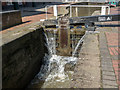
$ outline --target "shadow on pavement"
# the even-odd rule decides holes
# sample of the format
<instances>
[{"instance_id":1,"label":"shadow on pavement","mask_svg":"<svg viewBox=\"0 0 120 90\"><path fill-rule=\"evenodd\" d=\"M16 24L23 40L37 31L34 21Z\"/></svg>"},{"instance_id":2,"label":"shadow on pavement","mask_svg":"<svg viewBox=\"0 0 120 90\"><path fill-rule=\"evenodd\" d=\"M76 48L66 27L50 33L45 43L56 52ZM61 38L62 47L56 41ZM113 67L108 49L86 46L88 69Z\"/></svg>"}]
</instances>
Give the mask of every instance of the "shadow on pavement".
<instances>
[{"instance_id":1,"label":"shadow on pavement","mask_svg":"<svg viewBox=\"0 0 120 90\"><path fill-rule=\"evenodd\" d=\"M44 11L35 11L38 9L42 9L46 7L46 6L53 5L59 5L66 4L68 3L55 2L51 3L45 3L47 4L40 5L36 7L31 7L23 8L25 7L21 8L20 8L22 15L21 13L22 17L26 16L30 16L39 14L43 14L47 13ZM49 12L48 11L47 14L52 14ZM25 9L26 9L26 10L25 11Z\"/></svg>"},{"instance_id":2,"label":"shadow on pavement","mask_svg":"<svg viewBox=\"0 0 120 90\"><path fill-rule=\"evenodd\" d=\"M27 14L23 14L22 17L35 15L41 14L45 14L46 12L42 11L38 11L30 10L25 10L21 13L29 13ZM53 14L49 12L48 12L46 13L49 14Z\"/></svg>"}]
</instances>

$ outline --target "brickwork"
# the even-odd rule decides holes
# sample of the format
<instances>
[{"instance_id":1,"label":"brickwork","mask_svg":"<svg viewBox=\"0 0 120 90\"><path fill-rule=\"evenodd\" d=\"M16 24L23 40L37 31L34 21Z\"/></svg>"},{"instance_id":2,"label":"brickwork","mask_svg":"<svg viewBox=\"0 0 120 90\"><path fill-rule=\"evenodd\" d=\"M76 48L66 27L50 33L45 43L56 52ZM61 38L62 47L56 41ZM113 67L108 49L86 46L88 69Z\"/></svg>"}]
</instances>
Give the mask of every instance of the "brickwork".
<instances>
[{"instance_id":1,"label":"brickwork","mask_svg":"<svg viewBox=\"0 0 120 90\"><path fill-rule=\"evenodd\" d=\"M120 48L117 46L119 46L118 43L119 45L118 40L118 33L110 32L112 33L108 32L110 33L106 32L106 36L107 40L108 44L107 42L109 50L111 57L114 57L116 56L117 58L120 53ZM112 62L114 70L116 76L117 82L117 83L120 87L120 78L119 80L120 74L120 69L119 64L120 66L120 61L118 57L115 61L113 58L112 58ZM113 48L113 46L114 46L114 47Z\"/></svg>"},{"instance_id":2,"label":"brickwork","mask_svg":"<svg viewBox=\"0 0 120 90\"><path fill-rule=\"evenodd\" d=\"M119 22L118 21L114 21L112 22L105 22L101 24L106 25L112 25L115 27L111 27L101 28L102 31L100 35L100 44L101 60L102 76L102 84L103 88L118 88L118 86L120 90L120 65L119 67L120 63L119 65L120 61L119 56L120 52L119 39L119 34L118 36L119 32L118 31L120 27L116 27L116 25L119 25ZM111 13L109 14L118 14L120 13L119 11L119 7L115 7L117 8L111 8Z\"/></svg>"},{"instance_id":3,"label":"brickwork","mask_svg":"<svg viewBox=\"0 0 120 90\"><path fill-rule=\"evenodd\" d=\"M99 37L100 43L100 52L101 56L100 54L101 58L101 66L102 74L101 72L102 76L102 87L105 88L117 88L118 86L116 82L116 79L113 67L112 66L112 62L108 49L107 45L107 41L104 33L100 33Z\"/></svg>"}]
</instances>

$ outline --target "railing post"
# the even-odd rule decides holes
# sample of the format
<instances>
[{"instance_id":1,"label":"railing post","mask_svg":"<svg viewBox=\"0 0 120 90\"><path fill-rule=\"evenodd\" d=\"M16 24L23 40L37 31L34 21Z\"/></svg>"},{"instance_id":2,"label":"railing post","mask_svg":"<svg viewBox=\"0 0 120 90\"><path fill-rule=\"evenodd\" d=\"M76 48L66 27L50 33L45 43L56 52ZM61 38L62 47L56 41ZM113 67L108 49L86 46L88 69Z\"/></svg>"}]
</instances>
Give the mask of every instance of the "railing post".
<instances>
[{"instance_id":1,"label":"railing post","mask_svg":"<svg viewBox=\"0 0 120 90\"><path fill-rule=\"evenodd\" d=\"M110 13L110 5L108 8L108 16Z\"/></svg>"},{"instance_id":2,"label":"railing post","mask_svg":"<svg viewBox=\"0 0 120 90\"><path fill-rule=\"evenodd\" d=\"M106 15L106 8L107 7L103 6L101 8L101 15Z\"/></svg>"},{"instance_id":3,"label":"railing post","mask_svg":"<svg viewBox=\"0 0 120 90\"><path fill-rule=\"evenodd\" d=\"M57 6L58 5L54 5L54 17L55 15L57 20L57 13L58 15Z\"/></svg>"},{"instance_id":4,"label":"railing post","mask_svg":"<svg viewBox=\"0 0 120 90\"><path fill-rule=\"evenodd\" d=\"M76 15L78 18L78 7L76 7Z\"/></svg>"}]
</instances>

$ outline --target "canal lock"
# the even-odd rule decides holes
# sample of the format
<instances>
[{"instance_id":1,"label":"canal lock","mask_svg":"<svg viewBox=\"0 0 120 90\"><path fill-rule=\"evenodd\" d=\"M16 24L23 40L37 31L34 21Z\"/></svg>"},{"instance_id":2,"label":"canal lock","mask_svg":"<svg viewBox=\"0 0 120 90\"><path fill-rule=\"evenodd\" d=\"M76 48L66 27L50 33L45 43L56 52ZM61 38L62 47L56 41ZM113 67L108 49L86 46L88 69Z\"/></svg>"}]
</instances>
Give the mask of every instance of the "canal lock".
<instances>
[{"instance_id":1,"label":"canal lock","mask_svg":"<svg viewBox=\"0 0 120 90\"><path fill-rule=\"evenodd\" d=\"M51 27L44 28L45 33L44 34L46 38L46 45L48 48L48 50L49 52L45 54L44 58L44 62L40 70L40 71L35 77L32 81L28 88L68 88L70 87L70 83L72 79L72 74L74 73L74 69L77 61L79 57L80 47L81 49L84 37L86 30L84 26L80 25L79 26L75 26L69 25L69 20L66 18L61 18L60 17L58 26L54 27L51 26Z\"/></svg>"}]
</instances>

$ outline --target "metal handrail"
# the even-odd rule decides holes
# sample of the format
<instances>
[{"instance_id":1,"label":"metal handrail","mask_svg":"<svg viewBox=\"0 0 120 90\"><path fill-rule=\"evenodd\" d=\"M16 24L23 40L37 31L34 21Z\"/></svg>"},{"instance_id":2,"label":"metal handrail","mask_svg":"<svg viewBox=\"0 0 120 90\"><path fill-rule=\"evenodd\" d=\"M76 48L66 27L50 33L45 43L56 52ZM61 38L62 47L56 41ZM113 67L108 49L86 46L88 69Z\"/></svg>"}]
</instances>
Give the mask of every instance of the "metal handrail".
<instances>
[{"instance_id":1,"label":"metal handrail","mask_svg":"<svg viewBox=\"0 0 120 90\"><path fill-rule=\"evenodd\" d=\"M104 7L108 8L108 14L110 14L110 6L106 5L72 5L68 4L70 5L58 5L56 6L66 7L64 6L69 6L70 8L70 17L72 17L72 7ZM48 5L45 7L46 11L46 21L48 19L47 12L48 7L53 7L55 5Z\"/></svg>"}]
</instances>

